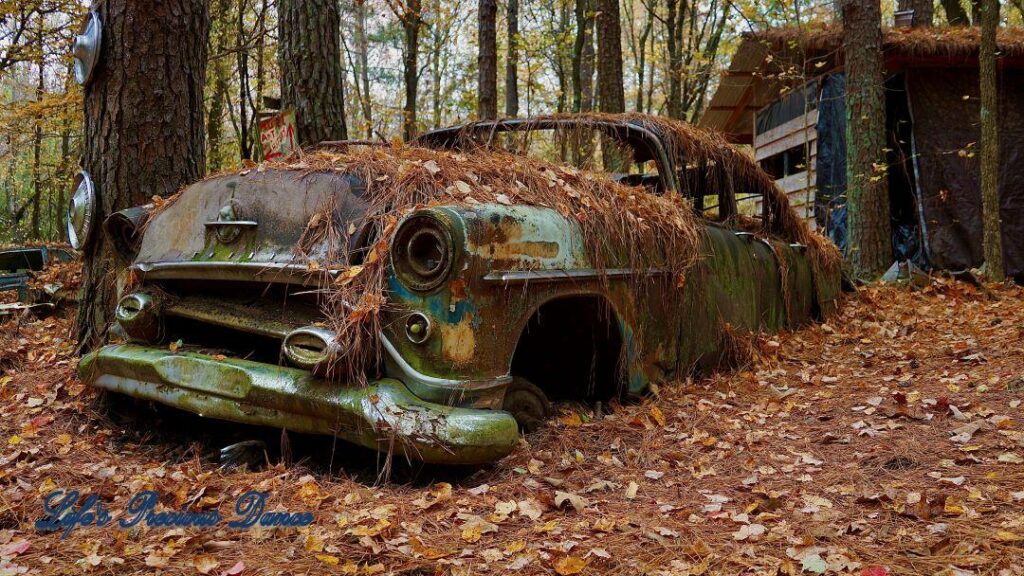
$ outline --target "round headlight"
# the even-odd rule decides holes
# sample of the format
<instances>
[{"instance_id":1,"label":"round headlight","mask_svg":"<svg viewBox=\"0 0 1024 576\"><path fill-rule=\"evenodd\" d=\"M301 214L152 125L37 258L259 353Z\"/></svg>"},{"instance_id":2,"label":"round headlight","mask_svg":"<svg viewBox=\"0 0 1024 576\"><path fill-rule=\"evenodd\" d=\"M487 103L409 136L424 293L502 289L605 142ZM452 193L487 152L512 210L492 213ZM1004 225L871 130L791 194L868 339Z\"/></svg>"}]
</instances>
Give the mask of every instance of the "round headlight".
<instances>
[{"instance_id":1,"label":"round headlight","mask_svg":"<svg viewBox=\"0 0 1024 576\"><path fill-rule=\"evenodd\" d=\"M420 214L408 218L400 227L395 236L392 253L392 262L396 273L405 284L415 290L429 290L437 286L444 280L451 268L453 245L452 236L447 226L431 214Z\"/></svg>"},{"instance_id":2,"label":"round headlight","mask_svg":"<svg viewBox=\"0 0 1024 576\"><path fill-rule=\"evenodd\" d=\"M87 172L81 171L76 177L74 183L75 188L71 196L67 210L66 219L68 239L72 247L77 250L82 249L88 242L92 232L96 209L96 197L93 184Z\"/></svg>"}]
</instances>

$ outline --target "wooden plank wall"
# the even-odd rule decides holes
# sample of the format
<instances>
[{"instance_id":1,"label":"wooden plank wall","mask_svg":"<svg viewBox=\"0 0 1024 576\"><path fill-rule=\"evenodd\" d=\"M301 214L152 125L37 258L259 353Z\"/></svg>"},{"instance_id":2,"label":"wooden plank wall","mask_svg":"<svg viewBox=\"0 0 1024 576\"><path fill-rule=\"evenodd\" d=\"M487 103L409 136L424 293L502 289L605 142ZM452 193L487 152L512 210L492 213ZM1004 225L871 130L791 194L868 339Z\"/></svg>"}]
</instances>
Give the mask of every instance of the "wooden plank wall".
<instances>
[{"instance_id":1,"label":"wooden plank wall","mask_svg":"<svg viewBox=\"0 0 1024 576\"><path fill-rule=\"evenodd\" d=\"M755 159L761 160L799 145L810 145L805 170L776 180L779 186L789 198L790 203L800 216L804 218L813 230L816 226L814 215L814 202L816 186L816 175L815 171L817 151L817 142L816 125L818 114L817 110L811 110L806 114L761 134L757 134L755 125L754 145Z\"/></svg>"}]
</instances>

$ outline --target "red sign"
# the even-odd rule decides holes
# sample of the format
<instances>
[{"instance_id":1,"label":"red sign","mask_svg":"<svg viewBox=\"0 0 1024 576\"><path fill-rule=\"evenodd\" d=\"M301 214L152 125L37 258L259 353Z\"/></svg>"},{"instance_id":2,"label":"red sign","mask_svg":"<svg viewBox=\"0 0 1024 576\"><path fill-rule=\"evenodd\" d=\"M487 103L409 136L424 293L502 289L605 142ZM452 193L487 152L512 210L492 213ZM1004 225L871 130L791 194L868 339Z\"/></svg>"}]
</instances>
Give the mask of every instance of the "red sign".
<instances>
[{"instance_id":1,"label":"red sign","mask_svg":"<svg viewBox=\"0 0 1024 576\"><path fill-rule=\"evenodd\" d=\"M265 160L271 160L288 156L298 149L296 129L296 116L294 110L287 109L259 122L261 146Z\"/></svg>"}]
</instances>

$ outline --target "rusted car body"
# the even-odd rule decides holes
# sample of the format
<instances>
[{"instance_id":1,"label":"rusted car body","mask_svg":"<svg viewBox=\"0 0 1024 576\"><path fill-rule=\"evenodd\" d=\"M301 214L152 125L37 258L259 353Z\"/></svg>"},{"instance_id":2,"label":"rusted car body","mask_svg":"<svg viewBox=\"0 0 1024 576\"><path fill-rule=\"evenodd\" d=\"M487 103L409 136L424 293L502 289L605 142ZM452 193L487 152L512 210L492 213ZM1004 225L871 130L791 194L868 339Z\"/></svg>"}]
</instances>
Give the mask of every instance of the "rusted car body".
<instances>
[{"instance_id":1,"label":"rusted car body","mask_svg":"<svg viewBox=\"0 0 1024 576\"><path fill-rule=\"evenodd\" d=\"M345 346L324 328L317 287L340 272L294 262L294 250L318 205L334 194L340 212L355 230L366 207L365 184L355 177L335 172L253 171L207 179L192 186L146 225L130 270L140 280L121 299L115 316L129 343L109 345L81 359L80 374L90 385L221 419L337 436L375 449L399 449L407 456L429 462L472 464L495 460L515 448L520 428L546 416L546 399L599 399L642 394L649 385L717 365L728 352L727 325L741 332L799 327L834 305L840 281L838 273L816 278L805 246L783 234L758 234L728 224L737 204L732 191L684 191L686 161L668 136L628 119L607 119L587 125L632 147L636 156L654 161L656 174L632 178L650 193L686 192L699 211L709 195L720 199L718 222L707 220L695 275L701 278L681 288L670 282L648 282L638 294L634 280L659 274L658 269L599 268L589 260L578 222L544 206L491 204L434 206L413 211L396 227L388 269L388 305L381 339L382 375L365 386L347 386L316 375L312 368L330 346ZM439 149L459 149L471 141L501 132L572 127L571 117L527 124L511 120L427 133L415 145ZM166 343L180 340L201 351L169 350ZM332 248L321 243L307 255L312 262ZM345 249L358 251L357 232ZM682 290L682 298L667 297L665 290Z\"/></svg>"}]
</instances>

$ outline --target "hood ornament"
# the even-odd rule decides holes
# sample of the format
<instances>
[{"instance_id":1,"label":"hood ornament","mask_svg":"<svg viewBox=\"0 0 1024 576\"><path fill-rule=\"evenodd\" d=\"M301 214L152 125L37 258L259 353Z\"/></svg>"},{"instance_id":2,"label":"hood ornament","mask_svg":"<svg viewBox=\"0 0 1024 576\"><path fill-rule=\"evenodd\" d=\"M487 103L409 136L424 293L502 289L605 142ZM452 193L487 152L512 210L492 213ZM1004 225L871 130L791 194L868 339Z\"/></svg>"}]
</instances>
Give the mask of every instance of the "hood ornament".
<instances>
[{"instance_id":1,"label":"hood ornament","mask_svg":"<svg viewBox=\"0 0 1024 576\"><path fill-rule=\"evenodd\" d=\"M218 213L218 217L216 221L208 221L204 224L208 229L212 228L219 243L227 245L237 240L243 229L252 229L258 226L257 221L247 220L241 220L237 219L234 201L220 208Z\"/></svg>"}]
</instances>

